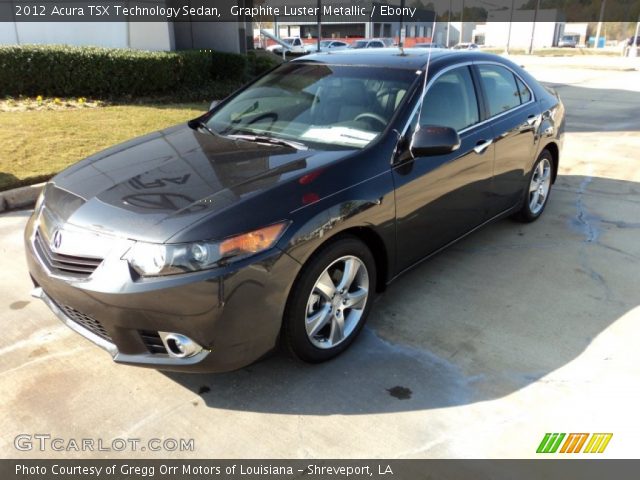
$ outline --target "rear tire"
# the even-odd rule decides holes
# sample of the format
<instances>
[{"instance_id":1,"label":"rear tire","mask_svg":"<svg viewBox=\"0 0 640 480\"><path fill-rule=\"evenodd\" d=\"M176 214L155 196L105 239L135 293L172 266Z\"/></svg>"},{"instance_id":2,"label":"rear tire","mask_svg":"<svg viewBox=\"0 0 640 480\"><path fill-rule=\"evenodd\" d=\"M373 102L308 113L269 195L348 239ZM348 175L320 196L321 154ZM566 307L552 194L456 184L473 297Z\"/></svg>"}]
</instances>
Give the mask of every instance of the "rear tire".
<instances>
[{"instance_id":1,"label":"rear tire","mask_svg":"<svg viewBox=\"0 0 640 480\"><path fill-rule=\"evenodd\" d=\"M553 169L553 157L549 151L545 149L541 153L533 167L524 193L523 204L520 210L513 216L516 220L527 223L537 220L542 214L548 202L548 199L551 192Z\"/></svg>"},{"instance_id":2,"label":"rear tire","mask_svg":"<svg viewBox=\"0 0 640 480\"><path fill-rule=\"evenodd\" d=\"M291 291L285 312L283 326L283 340L290 353L301 360L312 363L319 363L330 359L338 355L348 348L363 328L374 300L376 281L376 267L374 258L368 247L356 237L345 236L328 243L320 248L305 264Z\"/></svg>"}]
</instances>

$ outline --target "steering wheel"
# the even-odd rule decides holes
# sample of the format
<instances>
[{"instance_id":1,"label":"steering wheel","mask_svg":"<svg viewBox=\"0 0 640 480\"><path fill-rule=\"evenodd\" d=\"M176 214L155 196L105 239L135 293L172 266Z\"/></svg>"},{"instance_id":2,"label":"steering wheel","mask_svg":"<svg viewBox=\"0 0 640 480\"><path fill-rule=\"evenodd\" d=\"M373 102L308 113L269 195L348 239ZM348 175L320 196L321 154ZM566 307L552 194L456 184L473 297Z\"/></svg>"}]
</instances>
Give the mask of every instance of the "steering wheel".
<instances>
[{"instance_id":1,"label":"steering wheel","mask_svg":"<svg viewBox=\"0 0 640 480\"><path fill-rule=\"evenodd\" d=\"M272 124L278 120L278 116L277 113L273 112L269 112L269 113L262 114L248 122L247 125L251 125L261 120L266 119L272 119L270 124Z\"/></svg>"},{"instance_id":2,"label":"steering wheel","mask_svg":"<svg viewBox=\"0 0 640 480\"><path fill-rule=\"evenodd\" d=\"M355 117L354 121L357 121L365 119L369 119L374 120L378 122L382 125L383 129L386 128L387 124L387 120L383 118L383 117L377 114L370 112L365 112L360 114Z\"/></svg>"}]
</instances>

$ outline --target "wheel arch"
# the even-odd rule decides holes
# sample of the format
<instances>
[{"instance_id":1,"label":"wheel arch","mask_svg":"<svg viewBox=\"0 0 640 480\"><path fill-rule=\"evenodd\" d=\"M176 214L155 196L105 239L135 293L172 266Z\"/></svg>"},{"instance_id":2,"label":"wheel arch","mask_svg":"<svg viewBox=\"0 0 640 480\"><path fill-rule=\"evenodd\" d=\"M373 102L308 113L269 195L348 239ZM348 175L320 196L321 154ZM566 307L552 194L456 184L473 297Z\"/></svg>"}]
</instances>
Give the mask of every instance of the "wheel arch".
<instances>
[{"instance_id":1,"label":"wheel arch","mask_svg":"<svg viewBox=\"0 0 640 480\"><path fill-rule=\"evenodd\" d=\"M346 228L331 238L336 239L346 236L355 236L366 245L372 253L376 264L376 292L381 292L385 290L389 276L389 256L383 240L372 228L363 226Z\"/></svg>"},{"instance_id":2,"label":"wheel arch","mask_svg":"<svg viewBox=\"0 0 640 480\"><path fill-rule=\"evenodd\" d=\"M555 183L557 176L559 165L559 158L560 152L559 147L553 140L544 146L542 150L548 150L552 156L553 162L552 183Z\"/></svg>"},{"instance_id":3,"label":"wheel arch","mask_svg":"<svg viewBox=\"0 0 640 480\"><path fill-rule=\"evenodd\" d=\"M346 237L355 237L366 245L373 255L376 267L376 292L381 292L385 290L392 267L390 262L391 258L387 247L382 237L375 230L372 226L362 225L350 226L336 231L331 235L319 242L314 242L313 248L305 251L303 255L294 255L293 258L301 264L300 270L297 274L293 284L297 282L304 269L304 266L322 249L331 243Z\"/></svg>"}]
</instances>

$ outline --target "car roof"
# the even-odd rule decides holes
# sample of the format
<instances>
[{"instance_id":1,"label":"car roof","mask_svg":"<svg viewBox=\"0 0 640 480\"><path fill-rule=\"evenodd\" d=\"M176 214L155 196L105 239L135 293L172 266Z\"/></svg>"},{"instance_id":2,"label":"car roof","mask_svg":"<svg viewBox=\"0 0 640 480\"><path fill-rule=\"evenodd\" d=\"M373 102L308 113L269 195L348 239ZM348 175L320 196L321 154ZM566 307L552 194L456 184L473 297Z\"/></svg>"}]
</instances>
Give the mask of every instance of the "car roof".
<instances>
[{"instance_id":1,"label":"car roof","mask_svg":"<svg viewBox=\"0 0 640 480\"><path fill-rule=\"evenodd\" d=\"M291 62L316 62L337 65L364 66L374 66L413 69L422 69L429 60L434 66L443 65L467 61L484 60L505 62L500 56L483 52L463 51L457 51L441 49L405 48L402 52L399 47L352 50L342 50L335 52L316 53L300 57Z\"/></svg>"}]
</instances>

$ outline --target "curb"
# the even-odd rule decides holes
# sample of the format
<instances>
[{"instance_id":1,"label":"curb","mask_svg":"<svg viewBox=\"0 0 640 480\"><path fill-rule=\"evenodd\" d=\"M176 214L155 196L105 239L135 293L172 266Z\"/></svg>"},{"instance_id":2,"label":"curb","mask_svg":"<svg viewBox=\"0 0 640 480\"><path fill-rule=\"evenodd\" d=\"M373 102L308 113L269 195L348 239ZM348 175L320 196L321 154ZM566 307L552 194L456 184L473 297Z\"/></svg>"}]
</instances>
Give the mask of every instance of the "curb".
<instances>
[{"instance_id":1,"label":"curb","mask_svg":"<svg viewBox=\"0 0 640 480\"><path fill-rule=\"evenodd\" d=\"M4 212L13 210L22 209L33 206L46 182L36 184L0 192L0 212Z\"/></svg>"},{"instance_id":2,"label":"curb","mask_svg":"<svg viewBox=\"0 0 640 480\"><path fill-rule=\"evenodd\" d=\"M607 71L628 72L640 70L633 66L611 66L585 65L581 65L577 64L575 65L567 64L562 66L562 68L575 69L582 69L600 71ZM530 64L531 67L544 67L547 65L537 64Z\"/></svg>"}]
</instances>

